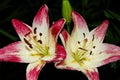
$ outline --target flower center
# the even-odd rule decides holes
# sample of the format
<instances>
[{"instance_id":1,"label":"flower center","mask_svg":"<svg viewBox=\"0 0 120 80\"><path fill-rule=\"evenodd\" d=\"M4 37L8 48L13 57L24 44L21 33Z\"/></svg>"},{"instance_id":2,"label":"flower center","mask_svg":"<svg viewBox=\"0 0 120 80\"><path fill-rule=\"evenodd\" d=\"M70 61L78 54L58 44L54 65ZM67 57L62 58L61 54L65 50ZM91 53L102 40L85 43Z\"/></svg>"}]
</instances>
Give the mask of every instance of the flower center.
<instances>
[{"instance_id":1,"label":"flower center","mask_svg":"<svg viewBox=\"0 0 120 80\"><path fill-rule=\"evenodd\" d=\"M49 50L49 47L47 45L43 44L42 38L45 35L43 33L40 32L39 34L39 40L38 37L36 35L37 35L37 28L34 28L34 30L33 30L33 34L28 34L29 38L24 38L24 41L26 43L26 49L28 49L29 51L31 51L31 54L32 56L41 56L41 57L44 57L44 56L48 55L48 50ZM34 34L34 35L33 35Z\"/></svg>"},{"instance_id":2,"label":"flower center","mask_svg":"<svg viewBox=\"0 0 120 80\"><path fill-rule=\"evenodd\" d=\"M88 41L87 37L86 39L86 35L87 34L83 33L84 38L83 41L78 41L77 43L78 47L76 51L77 52L72 53L72 55L75 61L76 61L81 65L85 64L84 63L84 61L88 61L91 59L89 57L94 55L93 51L96 47L96 45L95 47L93 43L94 39L94 35L93 35L91 40Z\"/></svg>"}]
</instances>

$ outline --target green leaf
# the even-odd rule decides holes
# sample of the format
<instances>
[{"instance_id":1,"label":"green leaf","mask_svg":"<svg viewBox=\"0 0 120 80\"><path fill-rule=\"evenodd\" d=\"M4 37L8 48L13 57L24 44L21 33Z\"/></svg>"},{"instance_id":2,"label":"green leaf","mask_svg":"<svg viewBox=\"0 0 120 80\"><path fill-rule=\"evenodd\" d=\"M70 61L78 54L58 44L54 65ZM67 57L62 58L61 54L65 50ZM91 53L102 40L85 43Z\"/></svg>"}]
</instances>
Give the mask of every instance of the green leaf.
<instances>
[{"instance_id":1,"label":"green leaf","mask_svg":"<svg viewBox=\"0 0 120 80\"><path fill-rule=\"evenodd\" d=\"M120 34L120 29L113 23L112 23L114 29L115 29L116 36L119 40Z\"/></svg>"},{"instance_id":2,"label":"green leaf","mask_svg":"<svg viewBox=\"0 0 120 80\"><path fill-rule=\"evenodd\" d=\"M82 6L87 6L88 2L88 0L82 0Z\"/></svg>"},{"instance_id":3,"label":"green leaf","mask_svg":"<svg viewBox=\"0 0 120 80\"><path fill-rule=\"evenodd\" d=\"M106 17L112 19L116 19L116 20L120 21L120 15L116 13L109 10L105 10L104 13Z\"/></svg>"},{"instance_id":4,"label":"green leaf","mask_svg":"<svg viewBox=\"0 0 120 80\"><path fill-rule=\"evenodd\" d=\"M5 36L14 41L18 40L17 39L16 37L0 29L0 34L4 35Z\"/></svg>"},{"instance_id":5,"label":"green leaf","mask_svg":"<svg viewBox=\"0 0 120 80\"><path fill-rule=\"evenodd\" d=\"M20 7L19 7L11 13L10 12L7 16L6 14L6 18L0 22L0 23L4 22L9 21L13 18L17 18L15 17L20 16L24 13L26 12L22 9L21 5ZM21 10L22 10L22 11L21 12Z\"/></svg>"},{"instance_id":6,"label":"green leaf","mask_svg":"<svg viewBox=\"0 0 120 80\"><path fill-rule=\"evenodd\" d=\"M10 8L9 2L10 4L10 0L7 0L0 3L0 11L7 9L9 6Z\"/></svg>"}]
</instances>

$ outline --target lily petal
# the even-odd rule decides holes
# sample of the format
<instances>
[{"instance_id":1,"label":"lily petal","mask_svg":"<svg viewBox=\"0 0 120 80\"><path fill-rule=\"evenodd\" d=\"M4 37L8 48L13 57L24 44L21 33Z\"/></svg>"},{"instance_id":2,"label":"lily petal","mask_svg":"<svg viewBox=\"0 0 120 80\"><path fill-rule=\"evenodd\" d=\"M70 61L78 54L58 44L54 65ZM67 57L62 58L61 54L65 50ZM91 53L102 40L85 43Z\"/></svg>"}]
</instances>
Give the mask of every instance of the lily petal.
<instances>
[{"instance_id":1,"label":"lily petal","mask_svg":"<svg viewBox=\"0 0 120 80\"><path fill-rule=\"evenodd\" d=\"M69 33L65 30L65 29L61 32L60 37L64 46L67 44L68 40L70 37Z\"/></svg>"},{"instance_id":2,"label":"lily petal","mask_svg":"<svg viewBox=\"0 0 120 80\"><path fill-rule=\"evenodd\" d=\"M74 27L71 34L71 41L73 41L69 43L72 44L70 46L72 50L75 50L76 50L77 46L76 46L78 42L79 40L79 42L83 41L83 39L87 36L85 35L89 34L89 31L86 23L82 16L78 13L74 11L72 13L72 19L74 23ZM72 51L74 52L76 51Z\"/></svg>"},{"instance_id":3,"label":"lily petal","mask_svg":"<svg viewBox=\"0 0 120 80\"><path fill-rule=\"evenodd\" d=\"M48 9L47 5L44 4L42 7L41 6L37 13L35 17L34 18L33 23L33 27L39 26L37 27L42 27L44 26L40 26L45 22L46 22L47 26L44 27L48 27L49 25L48 11Z\"/></svg>"},{"instance_id":4,"label":"lily petal","mask_svg":"<svg viewBox=\"0 0 120 80\"><path fill-rule=\"evenodd\" d=\"M84 74L86 75L89 80L99 80L99 74L97 69L95 68L96 69L86 70L85 70Z\"/></svg>"},{"instance_id":5,"label":"lily petal","mask_svg":"<svg viewBox=\"0 0 120 80\"><path fill-rule=\"evenodd\" d=\"M26 75L27 80L37 80L37 79L42 68L44 67L45 63L46 62L40 62L38 61L34 63L31 63L27 66Z\"/></svg>"},{"instance_id":6,"label":"lily petal","mask_svg":"<svg viewBox=\"0 0 120 80\"><path fill-rule=\"evenodd\" d=\"M86 22L82 16L78 13L74 11L72 13L72 19L74 23L74 27L72 33L73 34L76 32L81 32L83 34L84 33L88 33L89 31L89 30L87 26Z\"/></svg>"},{"instance_id":7,"label":"lily petal","mask_svg":"<svg viewBox=\"0 0 120 80\"><path fill-rule=\"evenodd\" d=\"M43 44L48 43L49 37L49 20L48 13L48 9L47 5L43 5L38 11L35 17L34 18L32 26L33 30L33 32L37 38L37 39L41 39L43 42ZM42 35L42 39L41 36L40 35Z\"/></svg>"},{"instance_id":8,"label":"lily petal","mask_svg":"<svg viewBox=\"0 0 120 80\"><path fill-rule=\"evenodd\" d=\"M28 51L25 46L24 43L20 42L15 42L11 44L10 44L7 46L0 49L0 61L16 62L28 63L36 61L39 59L39 56L33 56L30 54L31 52L32 51Z\"/></svg>"},{"instance_id":9,"label":"lily petal","mask_svg":"<svg viewBox=\"0 0 120 80\"><path fill-rule=\"evenodd\" d=\"M31 27L30 27L26 24L21 21L20 21L16 19L12 19L12 23L15 29L21 40L23 40L23 38L30 34L32 31L31 32Z\"/></svg>"},{"instance_id":10,"label":"lily petal","mask_svg":"<svg viewBox=\"0 0 120 80\"><path fill-rule=\"evenodd\" d=\"M51 34L56 41L58 36L58 35L64 26L65 22L65 19L61 19L57 21L51 26L50 30Z\"/></svg>"},{"instance_id":11,"label":"lily petal","mask_svg":"<svg viewBox=\"0 0 120 80\"><path fill-rule=\"evenodd\" d=\"M66 55L67 54L65 59L57 64L55 64L56 68L62 69L66 69L73 70L81 71L86 75L89 80L99 80L99 74L97 68L101 66L115 61L120 60L120 47L110 44L102 43L105 36L106 31L109 22L106 20L99 26L92 31L90 33L87 27L87 25L85 21L80 14L74 11L72 13L72 18L74 23L74 27L70 37L68 37L68 33L64 30L60 35L60 37L62 41L66 51Z\"/></svg>"},{"instance_id":12,"label":"lily petal","mask_svg":"<svg viewBox=\"0 0 120 80\"><path fill-rule=\"evenodd\" d=\"M61 62L62 61L66 58L66 52L64 48L64 47L59 44L57 44L56 47L56 56L53 61L57 63Z\"/></svg>"},{"instance_id":13,"label":"lily petal","mask_svg":"<svg viewBox=\"0 0 120 80\"><path fill-rule=\"evenodd\" d=\"M104 46L105 46L105 50L99 54L106 54L107 56L105 59L101 61L102 64L101 65L104 65L118 60L120 60L120 47L117 46L115 45L112 45L112 44L107 44L107 43L104 43ZM99 66L100 66L100 65Z\"/></svg>"},{"instance_id":14,"label":"lily petal","mask_svg":"<svg viewBox=\"0 0 120 80\"><path fill-rule=\"evenodd\" d=\"M99 52L95 52L97 53L92 56L88 58L90 58L90 62L86 62L85 64L90 67L94 68L95 67L99 67L106 64L117 61L118 60L120 60L120 47L119 47L115 45L105 43L101 44L100 48L99 46L98 49L95 49Z\"/></svg>"},{"instance_id":15,"label":"lily petal","mask_svg":"<svg viewBox=\"0 0 120 80\"><path fill-rule=\"evenodd\" d=\"M106 20L105 21L92 31L91 31L96 39L100 41L101 42L103 42L106 32L106 31L108 27L109 22L110 21Z\"/></svg>"},{"instance_id":16,"label":"lily petal","mask_svg":"<svg viewBox=\"0 0 120 80\"><path fill-rule=\"evenodd\" d=\"M64 19L61 19L57 21L52 25L52 27L50 28L50 39L49 39L49 55L48 56L46 56L43 58L45 61L50 61L53 60L56 57L55 51L57 51L55 49L56 48L56 42L57 42L58 34L60 33L61 29L63 28L65 21ZM49 56L50 55L50 56ZM48 56L49 56L49 57Z\"/></svg>"}]
</instances>

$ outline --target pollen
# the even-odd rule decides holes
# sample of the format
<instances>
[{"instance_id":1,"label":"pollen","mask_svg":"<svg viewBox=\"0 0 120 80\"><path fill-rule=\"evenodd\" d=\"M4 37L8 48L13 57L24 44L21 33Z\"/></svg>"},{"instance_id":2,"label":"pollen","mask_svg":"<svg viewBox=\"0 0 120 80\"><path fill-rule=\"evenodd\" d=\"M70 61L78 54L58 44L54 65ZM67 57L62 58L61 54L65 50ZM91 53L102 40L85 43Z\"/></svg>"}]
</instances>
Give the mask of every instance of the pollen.
<instances>
[{"instance_id":1,"label":"pollen","mask_svg":"<svg viewBox=\"0 0 120 80\"><path fill-rule=\"evenodd\" d=\"M89 40L87 39L88 38L84 39L85 43Z\"/></svg>"}]
</instances>

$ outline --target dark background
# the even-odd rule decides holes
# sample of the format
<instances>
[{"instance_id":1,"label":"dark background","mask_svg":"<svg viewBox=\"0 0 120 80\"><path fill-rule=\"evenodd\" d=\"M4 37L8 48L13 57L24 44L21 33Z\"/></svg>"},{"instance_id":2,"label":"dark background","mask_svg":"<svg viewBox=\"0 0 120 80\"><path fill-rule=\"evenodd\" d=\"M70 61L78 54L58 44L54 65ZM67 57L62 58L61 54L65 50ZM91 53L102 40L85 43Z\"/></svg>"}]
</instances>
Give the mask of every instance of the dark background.
<instances>
[{"instance_id":1,"label":"dark background","mask_svg":"<svg viewBox=\"0 0 120 80\"><path fill-rule=\"evenodd\" d=\"M49 9L50 25L53 21L59 20L58 19L62 18L61 10L62 4L62 0L0 0L0 48L1 48L6 45L19 40L19 38L11 24L11 19L16 18L26 23L31 26L32 22L33 19L37 11L43 4L48 4L46 5L50 8ZM120 28L119 30L120 24L120 5L119 7L120 1L118 0L69 0L74 10L75 10L81 14L85 19L91 31L91 29L92 29L101 23L103 20L108 19L110 22L109 26L104 42L115 44L115 45L120 46ZM78 80L87 80L86 76L81 73L82 72L74 71L62 70L58 70L55 68L53 63L48 63L50 64L45 65L40 74L38 80L49 80L47 79L54 80ZM26 68L28 64L7 62L0 62L0 80L25 80ZM100 75L100 79L103 80L120 80L120 61L119 61L112 63L98 68Z\"/></svg>"}]
</instances>

